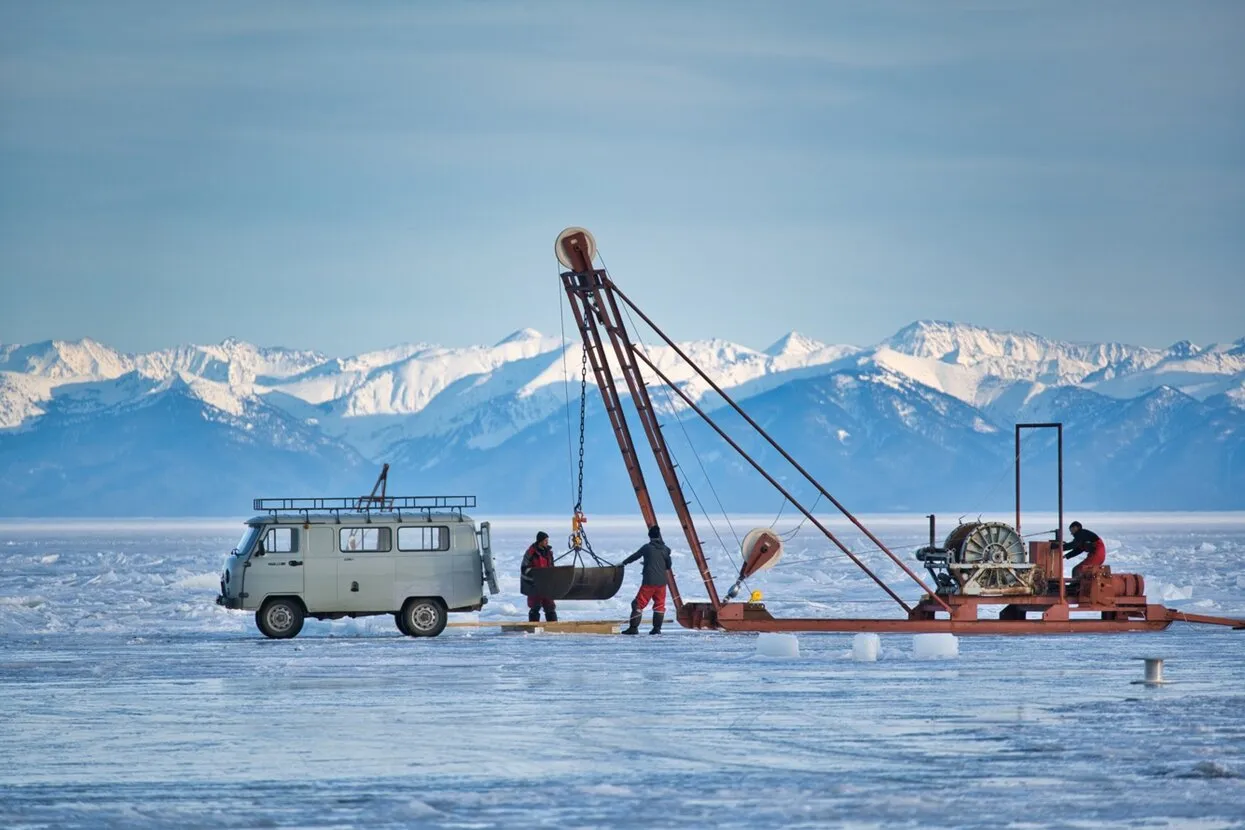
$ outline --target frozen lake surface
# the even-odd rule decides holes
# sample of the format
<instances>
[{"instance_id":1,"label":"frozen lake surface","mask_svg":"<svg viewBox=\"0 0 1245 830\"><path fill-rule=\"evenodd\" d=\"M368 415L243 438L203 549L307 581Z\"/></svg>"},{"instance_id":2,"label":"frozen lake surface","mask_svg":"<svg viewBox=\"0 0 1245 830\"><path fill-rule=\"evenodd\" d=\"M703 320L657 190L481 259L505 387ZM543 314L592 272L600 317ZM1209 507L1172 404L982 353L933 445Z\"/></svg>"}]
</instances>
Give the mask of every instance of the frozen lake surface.
<instances>
[{"instance_id":1,"label":"frozen lake surface","mask_svg":"<svg viewBox=\"0 0 1245 830\"><path fill-rule=\"evenodd\" d=\"M961 637L956 659L916 659L911 636L882 635L880 661L854 662L848 635L800 635L797 659L758 657L755 636L683 631L673 624L662 638L500 634L494 629L451 629L434 641L401 638L390 617L310 623L294 641L265 641L248 615L214 606L220 561L241 530L237 522L0 523L0 827L26 827L701 827L1245 827L1245 632L1175 624L1166 633L1040 638ZM1114 570L1144 573L1151 599L1191 611L1245 617L1245 515L1079 517L1105 537ZM753 582L778 615L896 615L897 610L860 572L804 530L790 544L785 562ZM519 555L539 527L560 536L556 520L495 519L493 537L504 589L481 615L485 620L523 616L516 572ZM597 549L615 560L642 541L638 521L591 523ZM622 619L640 574L632 569L614 601L563 605L564 618ZM906 556L925 536L922 522L884 518L871 525ZM1143 688L1140 656L1166 656L1168 687ZM677 540L675 564L685 596L695 599L693 564ZM718 549L715 570L730 573L730 557ZM897 568L879 568L898 585Z\"/></svg>"}]
</instances>

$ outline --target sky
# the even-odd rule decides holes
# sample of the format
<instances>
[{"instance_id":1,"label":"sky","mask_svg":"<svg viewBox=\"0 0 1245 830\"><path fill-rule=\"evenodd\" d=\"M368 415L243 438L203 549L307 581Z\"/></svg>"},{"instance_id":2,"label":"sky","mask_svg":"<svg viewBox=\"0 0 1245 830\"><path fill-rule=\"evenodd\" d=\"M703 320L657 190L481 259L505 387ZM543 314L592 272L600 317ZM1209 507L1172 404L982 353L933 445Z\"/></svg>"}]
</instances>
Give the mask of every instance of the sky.
<instances>
[{"instance_id":1,"label":"sky","mask_svg":"<svg viewBox=\"0 0 1245 830\"><path fill-rule=\"evenodd\" d=\"M552 241L565 225L589 227L614 280L677 339L718 337L761 348L793 329L828 343L874 344L916 318L952 320L1079 341L1113 340L1152 346L1232 341L1245 331L1245 2L705 2L34 3L0 0L0 343L91 337L131 352L233 338L344 355L403 342L489 344L522 327L559 332L559 281Z\"/></svg>"}]
</instances>

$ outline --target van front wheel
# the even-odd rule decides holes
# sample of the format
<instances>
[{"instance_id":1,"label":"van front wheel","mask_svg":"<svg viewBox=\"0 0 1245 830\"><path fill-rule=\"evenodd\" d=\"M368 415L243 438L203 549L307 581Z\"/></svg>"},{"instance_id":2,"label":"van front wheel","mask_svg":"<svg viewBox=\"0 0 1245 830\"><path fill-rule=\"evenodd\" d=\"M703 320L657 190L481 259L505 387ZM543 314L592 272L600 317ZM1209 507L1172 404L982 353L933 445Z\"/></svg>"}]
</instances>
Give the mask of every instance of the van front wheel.
<instances>
[{"instance_id":1,"label":"van front wheel","mask_svg":"<svg viewBox=\"0 0 1245 830\"><path fill-rule=\"evenodd\" d=\"M275 598L266 601L256 613L256 626L265 636L275 639L286 639L295 637L301 630L304 622L304 613L300 604L294 600L286 598Z\"/></svg>"},{"instance_id":2,"label":"van front wheel","mask_svg":"<svg viewBox=\"0 0 1245 830\"><path fill-rule=\"evenodd\" d=\"M407 601L401 613L401 622L404 626L405 633L418 637L435 637L443 631L447 623L447 611L443 603L438 599L413 598Z\"/></svg>"}]
</instances>

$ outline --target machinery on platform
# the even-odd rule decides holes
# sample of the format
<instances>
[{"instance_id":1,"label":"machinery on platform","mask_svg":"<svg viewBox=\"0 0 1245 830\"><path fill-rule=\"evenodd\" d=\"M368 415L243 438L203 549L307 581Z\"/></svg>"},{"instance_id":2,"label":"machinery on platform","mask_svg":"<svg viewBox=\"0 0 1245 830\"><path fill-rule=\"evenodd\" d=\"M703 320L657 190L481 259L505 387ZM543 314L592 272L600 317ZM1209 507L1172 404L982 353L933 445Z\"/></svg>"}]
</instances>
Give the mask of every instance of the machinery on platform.
<instances>
[{"instance_id":1,"label":"machinery on platform","mask_svg":"<svg viewBox=\"0 0 1245 830\"><path fill-rule=\"evenodd\" d=\"M961 524L954 529L941 547L934 546L932 538L930 546L917 550L916 558L924 563L934 580L939 593L979 596L1008 596L1045 593L1046 587L1045 573L1040 565L1032 561L1019 533L1003 522L972 522ZM934 530L934 517L931 516L931 538Z\"/></svg>"},{"instance_id":2,"label":"machinery on platform","mask_svg":"<svg viewBox=\"0 0 1245 830\"><path fill-rule=\"evenodd\" d=\"M604 268L595 267L596 242L585 228L566 228L555 240L555 256L566 270L560 275L584 349L583 378L591 367L645 523L656 524L656 514L614 375L622 377L704 585L707 601L683 601L674 573L668 573L668 584L681 626L736 631L808 631L994 634L1090 633L1161 630L1176 620L1245 628L1245 620L1189 614L1148 602L1140 574L1113 574L1108 566L1086 573L1074 583L1064 579L1063 536L1063 432L1061 423L1016 424L1016 522L961 522L938 546L931 515L929 544L916 553L933 581L931 586L837 500L634 303L621 291ZM782 540L763 527L749 534L743 544L743 563L733 586L721 598L649 394L646 370L697 415L837 549L865 573L903 610L897 618L775 618L755 596L744 602L733 601L750 576L780 561ZM624 321L624 311L637 317L820 495L922 591L915 603L905 599L719 425L715 419L636 342ZM1027 542L1021 534L1019 449L1022 431L1029 429L1056 430L1058 447L1059 526L1052 540ZM598 592L617 591L612 566L599 560L591 578L599 580ZM584 385L581 381L581 457L578 517L582 504L582 430ZM981 605L1001 605L997 618L977 616Z\"/></svg>"}]
</instances>

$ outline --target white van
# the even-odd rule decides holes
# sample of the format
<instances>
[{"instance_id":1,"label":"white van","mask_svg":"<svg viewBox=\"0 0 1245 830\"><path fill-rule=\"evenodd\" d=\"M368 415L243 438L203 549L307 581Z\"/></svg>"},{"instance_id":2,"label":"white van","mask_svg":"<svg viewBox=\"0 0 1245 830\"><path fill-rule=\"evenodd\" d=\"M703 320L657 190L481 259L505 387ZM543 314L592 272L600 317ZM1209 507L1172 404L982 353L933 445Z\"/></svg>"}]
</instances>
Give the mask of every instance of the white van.
<instances>
[{"instance_id":1,"label":"white van","mask_svg":"<svg viewBox=\"0 0 1245 830\"><path fill-rule=\"evenodd\" d=\"M298 634L306 617L325 619L392 614L399 630L410 636L435 637L443 631L449 612L478 611L487 602L483 585L494 595L498 592L487 521L478 526L463 510L475 506L475 497L434 497L255 499L253 508L262 513L248 520L239 544L226 558L217 604L232 609L255 610L257 628L269 638L292 638Z\"/></svg>"}]
</instances>

